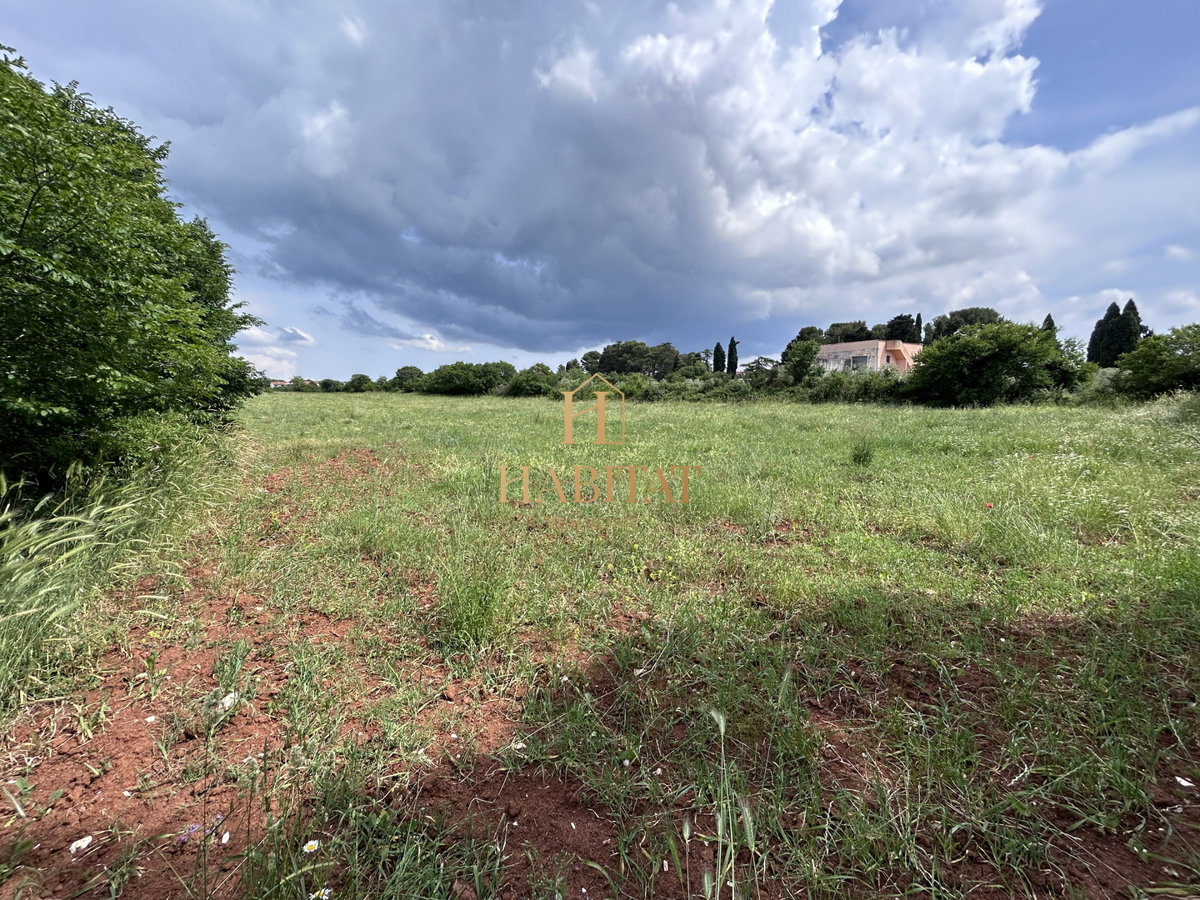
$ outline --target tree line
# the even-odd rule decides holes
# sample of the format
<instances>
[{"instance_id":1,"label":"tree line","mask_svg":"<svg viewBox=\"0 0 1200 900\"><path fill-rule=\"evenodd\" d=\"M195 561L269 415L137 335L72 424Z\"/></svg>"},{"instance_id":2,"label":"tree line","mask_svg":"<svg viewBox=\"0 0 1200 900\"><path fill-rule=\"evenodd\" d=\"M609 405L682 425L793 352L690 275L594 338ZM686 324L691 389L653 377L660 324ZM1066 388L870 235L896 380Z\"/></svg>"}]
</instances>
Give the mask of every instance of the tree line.
<instances>
[{"instance_id":1,"label":"tree line","mask_svg":"<svg viewBox=\"0 0 1200 900\"><path fill-rule=\"evenodd\" d=\"M404 366L390 378L356 374L346 383L328 379L316 382L297 377L281 390L337 392L392 391L456 395L494 394L515 397L561 397L563 391L575 390L593 374L602 374L633 399L734 400L773 395L809 402L897 401L939 406L978 406L1045 399L1148 398L1168 391L1200 389L1200 326L1185 326L1158 337L1142 324L1135 302L1130 298L1123 310L1113 303L1097 323L1086 350L1076 339L1061 340L1051 314L1039 326L1008 321L992 308L974 307L951 311L923 324L921 314L902 314L869 329L864 321L831 323L828 327L806 326L786 345L779 359L762 356L740 366L736 338L701 351L680 352L670 342L651 346L639 341L618 341L552 369L541 362L519 372L509 363L451 363L426 374L414 366ZM885 339L924 343L912 372L903 376L892 367L852 372L829 371L815 364L821 345Z\"/></svg>"}]
</instances>

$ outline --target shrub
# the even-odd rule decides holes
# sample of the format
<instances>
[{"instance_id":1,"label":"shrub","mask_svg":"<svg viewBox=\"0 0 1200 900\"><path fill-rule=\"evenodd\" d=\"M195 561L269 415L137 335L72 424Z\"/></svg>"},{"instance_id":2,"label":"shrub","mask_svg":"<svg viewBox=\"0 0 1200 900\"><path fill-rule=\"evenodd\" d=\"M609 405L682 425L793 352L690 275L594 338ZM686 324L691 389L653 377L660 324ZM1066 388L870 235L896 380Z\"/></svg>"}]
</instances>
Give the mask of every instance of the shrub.
<instances>
[{"instance_id":1,"label":"shrub","mask_svg":"<svg viewBox=\"0 0 1200 900\"><path fill-rule=\"evenodd\" d=\"M980 406L1033 399L1038 392L1057 387L1067 387L1074 373L1082 372L1083 361L1072 359L1070 348L1066 354L1054 333L1035 326L1001 322L993 324L970 326L935 341L924 348L907 380L902 393L908 398L935 406Z\"/></svg>"},{"instance_id":2,"label":"shrub","mask_svg":"<svg viewBox=\"0 0 1200 900\"><path fill-rule=\"evenodd\" d=\"M0 468L51 481L76 461L99 464L122 420L147 414L179 413L197 422L218 422L245 398L261 391L260 375L245 361L231 356L233 334L258 322L229 301L232 271L224 259L225 248L202 219L181 223L174 204L166 198L162 166L168 153L111 110L100 110L72 85L47 91L24 72L24 61L3 55L0 66L0 270Z\"/></svg>"},{"instance_id":3,"label":"shrub","mask_svg":"<svg viewBox=\"0 0 1200 900\"><path fill-rule=\"evenodd\" d=\"M511 382L517 374L515 367L506 362L474 364L459 361L441 366L414 382L416 389L424 393L450 395L480 395L492 392L501 385Z\"/></svg>"},{"instance_id":4,"label":"shrub","mask_svg":"<svg viewBox=\"0 0 1200 900\"><path fill-rule=\"evenodd\" d=\"M1200 390L1200 323L1175 328L1162 335L1153 335L1142 339L1136 350L1122 355L1117 362L1120 372L1114 382L1118 392L1137 399L1144 399L1170 392Z\"/></svg>"},{"instance_id":5,"label":"shrub","mask_svg":"<svg viewBox=\"0 0 1200 900\"><path fill-rule=\"evenodd\" d=\"M559 376L545 364L539 363L519 372L507 386L506 395L514 397L543 396L554 396L559 390Z\"/></svg>"}]
</instances>

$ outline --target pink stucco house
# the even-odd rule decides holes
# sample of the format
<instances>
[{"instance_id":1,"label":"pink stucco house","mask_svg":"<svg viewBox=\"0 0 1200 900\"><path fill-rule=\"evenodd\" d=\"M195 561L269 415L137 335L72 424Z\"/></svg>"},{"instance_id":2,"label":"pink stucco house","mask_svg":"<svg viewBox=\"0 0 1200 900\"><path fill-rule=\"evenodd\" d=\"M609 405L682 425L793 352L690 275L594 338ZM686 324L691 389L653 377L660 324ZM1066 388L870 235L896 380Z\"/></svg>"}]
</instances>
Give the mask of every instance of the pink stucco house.
<instances>
[{"instance_id":1,"label":"pink stucco house","mask_svg":"<svg viewBox=\"0 0 1200 900\"><path fill-rule=\"evenodd\" d=\"M816 359L816 364L830 371L850 371L863 369L877 371L889 366L894 367L899 373L906 373L912 368L915 358L922 350L923 344L891 340L866 340L822 345Z\"/></svg>"}]
</instances>

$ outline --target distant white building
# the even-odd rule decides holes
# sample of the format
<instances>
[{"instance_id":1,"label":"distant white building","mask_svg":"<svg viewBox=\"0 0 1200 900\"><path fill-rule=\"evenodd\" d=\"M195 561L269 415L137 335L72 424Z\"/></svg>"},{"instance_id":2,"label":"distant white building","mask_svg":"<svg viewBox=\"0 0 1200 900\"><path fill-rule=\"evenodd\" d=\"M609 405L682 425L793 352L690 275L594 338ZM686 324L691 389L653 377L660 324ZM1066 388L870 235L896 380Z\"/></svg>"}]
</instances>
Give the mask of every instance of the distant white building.
<instances>
[{"instance_id":1,"label":"distant white building","mask_svg":"<svg viewBox=\"0 0 1200 900\"><path fill-rule=\"evenodd\" d=\"M898 341L866 340L822 345L816 359L816 364L829 371L850 371L863 370L878 371L890 366L904 374L912 368L915 358L923 348L923 344Z\"/></svg>"}]
</instances>

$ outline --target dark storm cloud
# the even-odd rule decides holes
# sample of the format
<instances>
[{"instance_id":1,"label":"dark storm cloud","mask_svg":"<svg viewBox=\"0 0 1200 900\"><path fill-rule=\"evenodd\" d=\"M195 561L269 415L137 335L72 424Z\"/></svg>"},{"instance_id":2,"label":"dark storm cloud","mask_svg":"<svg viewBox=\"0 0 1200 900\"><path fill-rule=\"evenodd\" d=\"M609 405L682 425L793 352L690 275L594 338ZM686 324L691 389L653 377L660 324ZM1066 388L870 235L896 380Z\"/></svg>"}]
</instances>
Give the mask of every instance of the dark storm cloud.
<instances>
[{"instance_id":1,"label":"dark storm cloud","mask_svg":"<svg viewBox=\"0 0 1200 900\"><path fill-rule=\"evenodd\" d=\"M1020 41L1041 10L1036 0L882 4L855 0L688 0L679 4L480 0L302 3L228 2L189 7L137 7L148 42L119 27L104 44L137 106L124 111L174 142L169 168L175 193L237 234L242 267L308 297L353 298L339 315L320 305L307 311L353 334L440 351L467 341L548 353L630 337L691 347L712 345L714 327L735 323L778 342L778 320L869 318L921 308L933 314L958 305L997 305L1008 315L1042 317L1048 304L1038 285L1097 265L1094 234L1128 226L1129 209L1100 211L1109 177L1141 147L1188 132L1197 117L1188 112L1102 139L1078 153L1003 144L1006 124L1032 104L1036 61L1019 56ZM80 5L58 34L82 47L136 7ZM1162 245L1192 246L1188 230L1161 217ZM304 346L285 331L272 334L273 346ZM1110 260L1131 243L1123 238L1104 246ZM1179 272L1197 265L1181 252L1171 257ZM1065 289L1087 296L1112 282Z\"/></svg>"}]
</instances>

